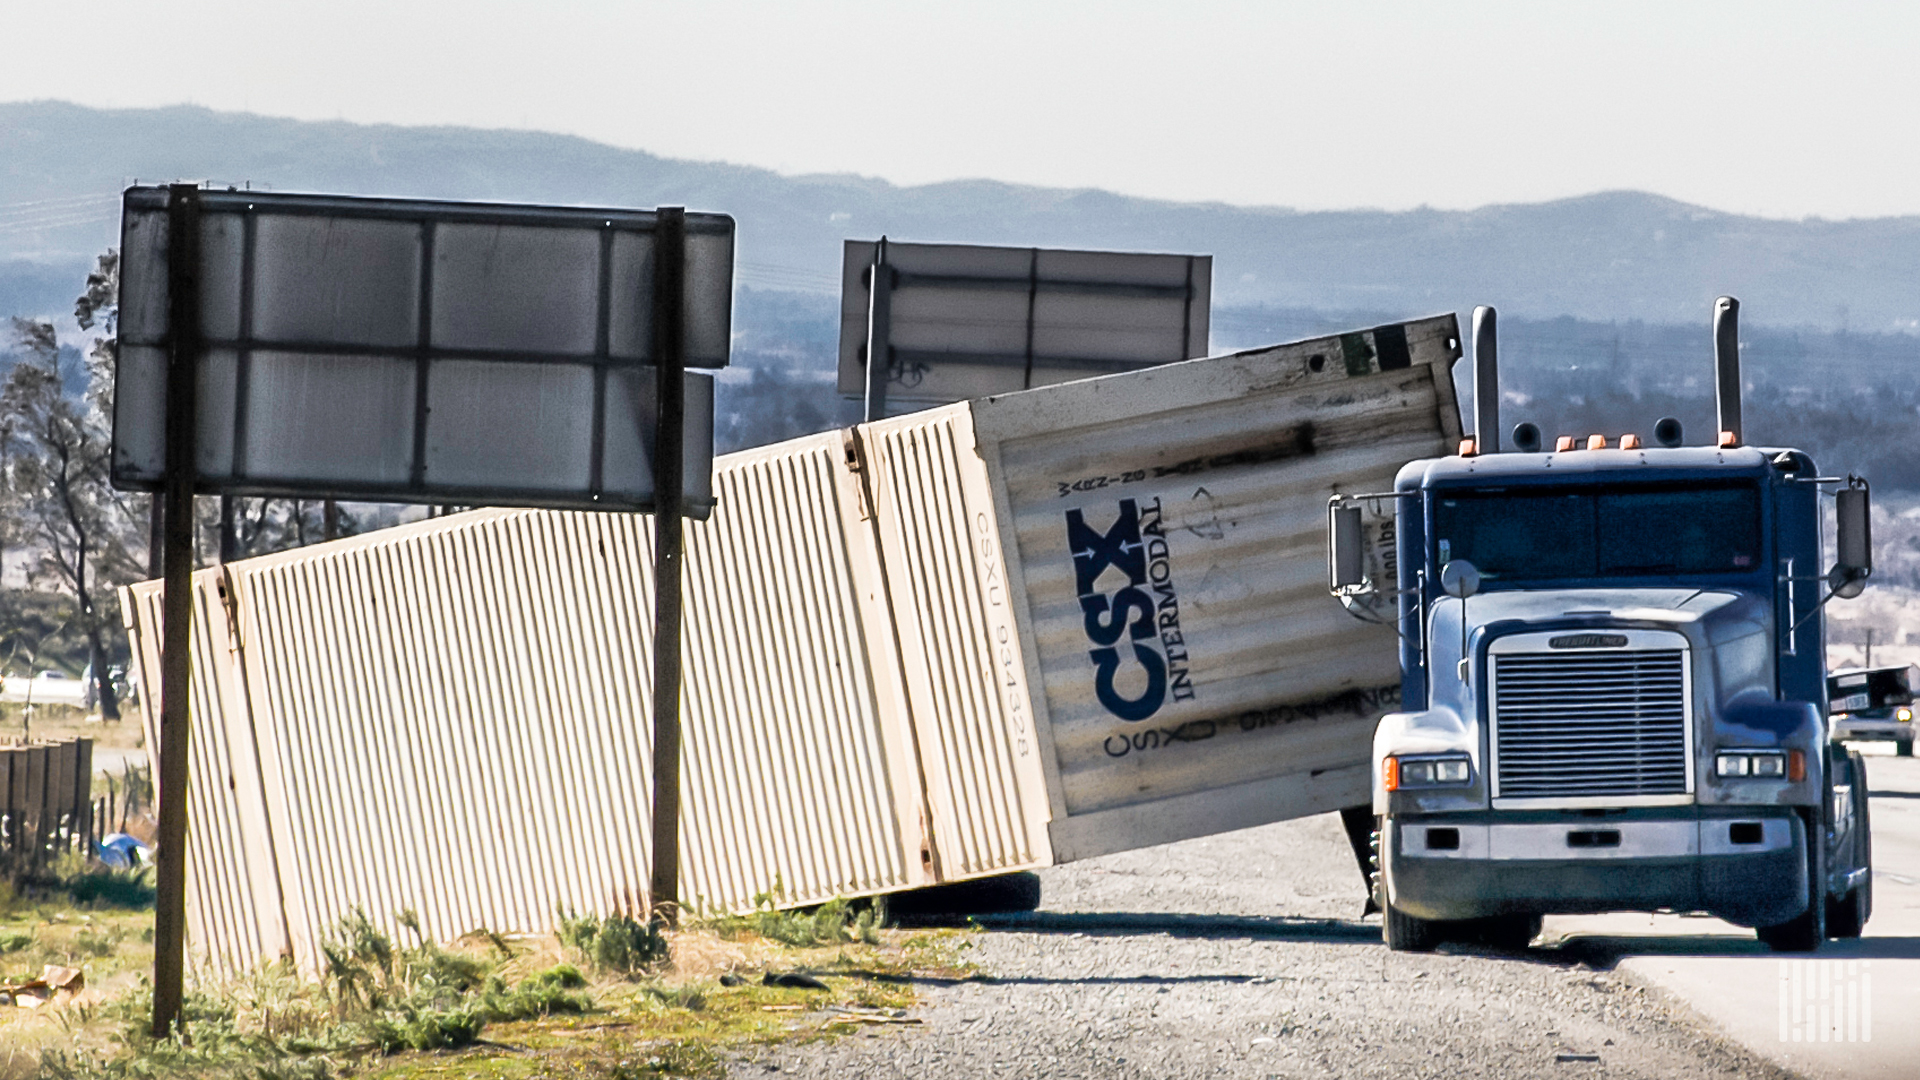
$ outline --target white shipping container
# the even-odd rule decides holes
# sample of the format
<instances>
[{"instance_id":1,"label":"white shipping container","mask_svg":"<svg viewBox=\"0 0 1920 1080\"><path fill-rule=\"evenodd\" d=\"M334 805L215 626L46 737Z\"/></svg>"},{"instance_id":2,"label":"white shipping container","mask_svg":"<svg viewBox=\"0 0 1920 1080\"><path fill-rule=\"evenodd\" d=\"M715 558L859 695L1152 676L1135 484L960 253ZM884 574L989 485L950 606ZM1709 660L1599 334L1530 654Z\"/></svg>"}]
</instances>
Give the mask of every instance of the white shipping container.
<instances>
[{"instance_id":1,"label":"white shipping container","mask_svg":"<svg viewBox=\"0 0 1920 1080\"><path fill-rule=\"evenodd\" d=\"M1388 491L1402 463L1449 449L1461 436L1450 366L1461 355L1456 320L1447 315L1367 331L965 402L860 427L907 680L940 857L974 873L1029 852L1038 861L1063 862L1368 802L1367 757L1374 722L1399 700L1395 628L1352 618L1326 597L1324 529L1331 494Z\"/></svg>"},{"instance_id":2,"label":"white shipping container","mask_svg":"<svg viewBox=\"0 0 1920 1080\"><path fill-rule=\"evenodd\" d=\"M1324 594L1324 520L1330 493L1388 490L1397 468L1460 437L1450 372L1460 344L1452 316L967 402L716 459L713 518L688 524L682 903L725 911L884 892L1056 863L1366 802L1371 725L1399 696L1393 627L1353 620ZM281 954L311 970L328 929L357 906L380 922L411 907L431 936L548 929L556 911L647 907L652 521L628 515L493 510L466 513L198 573L188 924L197 953L235 969ZM159 583L134 586L126 607L145 686L158 686Z\"/></svg>"}]
</instances>

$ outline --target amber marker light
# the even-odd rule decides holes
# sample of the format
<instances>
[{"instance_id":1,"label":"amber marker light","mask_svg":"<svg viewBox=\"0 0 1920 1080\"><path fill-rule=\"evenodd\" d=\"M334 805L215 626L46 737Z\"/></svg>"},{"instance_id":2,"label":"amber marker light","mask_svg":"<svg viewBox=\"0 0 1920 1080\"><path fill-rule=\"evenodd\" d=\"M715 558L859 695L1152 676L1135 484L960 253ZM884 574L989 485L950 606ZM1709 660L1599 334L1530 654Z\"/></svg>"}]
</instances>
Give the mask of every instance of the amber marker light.
<instances>
[{"instance_id":1,"label":"amber marker light","mask_svg":"<svg viewBox=\"0 0 1920 1080\"><path fill-rule=\"evenodd\" d=\"M1638 435L1630 433L1622 436L1620 442L1620 449L1625 450L1634 450L1641 449L1642 444Z\"/></svg>"},{"instance_id":2,"label":"amber marker light","mask_svg":"<svg viewBox=\"0 0 1920 1080\"><path fill-rule=\"evenodd\" d=\"M1555 448L1555 452L1569 452L1573 450L1575 445L1574 437L1565 435L1557 437Z\"/></svg>"},{"instance_id":3,"label":"amber marker light","mask_svg":"<svg viewBox=\"0 0 1920 1080\"><path fill-rule=\"evenodd\" d=\"M1458 450L1458 455L1464 457L1472 457L1477 455L1477 441L1475 437L1469 436L1461 440Z\"/></svg>"},{"instance_id":4,"label":"amber marker light","mask_svg":"<svg viewBox=\"0 0 1920 1080\"><path fill-rule=\"evenodd\" d=\"M1718 446L1721 448L1732 448L1738 446L1738 439L1735 433L1731 431L1720 431Z\"/></svg>"},{"instance_id":5,"label":"amber marker light","mask_svg":"<svg viewBox=\"0 0 1920 1080\"><path fill-rule=\"evenodd\" d=\"M1389 792L1398 791L1400 779L1399 772L1399 762L1397 757L1389 756L1383 759L1382 773L1384 789Z\"/></svg>"},{"instance_id":6,"label":"amber marker light","mask_svg":"<svg viewBox=\"0 0 1920 1080\"><path fill-rule=\"evenodd\" d=\"M1806 777L1806 764L1804 752L1800 750L1790 750L1788 754L1787 767L1787 777L1790 782L1802 782Z\"/></svg>"},{"instance_id":7,"label":"amber marker light","mask_svg":"<svg viewBox=\"0 0 1920 1080\"><path fill-rule=\"evenodd\" d=\"M1602 450L1607 449L1608 441L1604 435L1598 434L1594 434L1589 436L1586 449L1591 450Z\"/></svg>"}]
</instances>

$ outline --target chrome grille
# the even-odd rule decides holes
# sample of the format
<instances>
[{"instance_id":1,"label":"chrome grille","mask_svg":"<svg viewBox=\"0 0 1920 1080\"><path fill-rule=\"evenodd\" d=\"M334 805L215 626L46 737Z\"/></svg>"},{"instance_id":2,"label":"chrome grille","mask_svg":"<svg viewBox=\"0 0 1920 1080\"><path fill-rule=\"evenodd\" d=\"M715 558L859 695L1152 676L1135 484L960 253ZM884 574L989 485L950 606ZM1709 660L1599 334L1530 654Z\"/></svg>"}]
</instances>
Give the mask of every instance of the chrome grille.
<instances>
[{"instance_id":1,"label":"chrome grille","mask_svg":"<svg viewBox=\"0 0 1920 1080\"><path fill-rule=\"evenodd\" d=\"M1688 790L1684 651L1658 651L1526 653L1495 654L1493 690L1497 793L1500 798L1678 795Z\"/></svg>"}]
</instances>

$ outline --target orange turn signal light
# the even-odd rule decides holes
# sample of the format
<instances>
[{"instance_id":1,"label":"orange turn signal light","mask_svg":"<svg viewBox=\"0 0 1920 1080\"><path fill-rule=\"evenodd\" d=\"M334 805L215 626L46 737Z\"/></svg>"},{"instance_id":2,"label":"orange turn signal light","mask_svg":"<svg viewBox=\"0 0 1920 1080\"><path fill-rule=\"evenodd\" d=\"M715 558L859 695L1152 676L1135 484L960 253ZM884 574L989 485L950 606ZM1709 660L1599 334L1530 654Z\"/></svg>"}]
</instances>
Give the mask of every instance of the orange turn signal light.
<instances>
[{"instance_id":1,"label":"orange turn signal light","mask_svg":"<svg viewBox=\"0 0 1920 1080\"><path fill-rule=\"evenodd\" d=\"M1555 452L1571 452L1574 448L1574 437L1564 435L1557 438L1555 448Z\"/></svg>"},{"instance_id":2,"label":"orange turn signal light","mask_svg":"<svg viewBox=\"0 0 1920 1080\"><path fill-rule=\"evenodd\" d=\"M1800 750L1789 750L1787 757L1787 779L1791 782L1800 782L1806 779L1806 762L1804 752Z\"/></svg>"},{"instance_id":3,"label":"orange turn signal light","mask_svg":"<svg viewBox=\"0 0 1920 1080\"><path fill-rule=\"evenodd\" d=\"M1635 450L1641 448L1641 441L1638 435L1630 433L1622 436L1620 443L1620 448L1624 450Z\"/></svg>"},{"instance_id":4,"label":"orange turn signal light","mask_svg":"<svg viewBox=\"0 0 1920 1080\"><path fill-rule=\"evenodd\" d=\"M1383 759L1382 768L1383 788L1389 792L1396 791L1399 786L1399 763L1397 757L1389 756Z\"/></svg>"}]
</instances>

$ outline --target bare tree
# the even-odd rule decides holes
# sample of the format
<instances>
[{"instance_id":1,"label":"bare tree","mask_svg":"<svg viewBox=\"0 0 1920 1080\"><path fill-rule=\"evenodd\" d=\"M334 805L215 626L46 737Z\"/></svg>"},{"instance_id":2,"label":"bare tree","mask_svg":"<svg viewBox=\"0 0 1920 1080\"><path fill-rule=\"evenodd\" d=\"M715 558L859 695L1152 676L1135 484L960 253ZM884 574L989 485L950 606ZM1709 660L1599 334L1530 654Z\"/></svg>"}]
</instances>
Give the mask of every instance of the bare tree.
<instances>
[{"instance_id":1,"label":"bare tree","mask_svg":"<svg viewBox=\"0 0 1920 1080\"><path fill-rule=\"evenodd\" d=\"M4 498L36 557L29 577L53 583L73 597L87 641L97 695L104 718L119 720L118 702L109 676L106 634L112 630L112 588L143 578L149 511L148 497L116 491L109 482L110 428L118 266L116 254L103 256L75 310L84 328L102 327L108 336L97 340L81 365L63 365L53 325L40 320L12 319L13 338L20 357L0 385L0 453L4 453Z\"/></svg>"}]
</instances>

